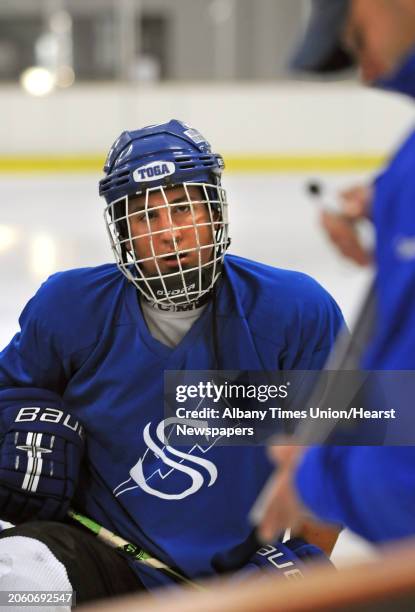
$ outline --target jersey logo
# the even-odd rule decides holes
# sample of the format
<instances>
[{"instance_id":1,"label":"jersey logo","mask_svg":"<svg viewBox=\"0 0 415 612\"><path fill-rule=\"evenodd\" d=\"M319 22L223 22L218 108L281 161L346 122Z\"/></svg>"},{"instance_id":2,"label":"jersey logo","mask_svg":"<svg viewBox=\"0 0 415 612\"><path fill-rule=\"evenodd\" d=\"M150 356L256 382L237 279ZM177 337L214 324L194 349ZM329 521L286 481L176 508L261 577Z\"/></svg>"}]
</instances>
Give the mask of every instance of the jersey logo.
<instances>
[{"instance_id":1,"label":"jersey logo","mask_svg":"<svg viewBox=\"0 0 415 612\"><path fill-rule=\"evenodd\" d=\"M209 488L214 484L218 475L217 469L214 463L193 453L196 448L204 452L210 449L213 444L208 449L196 446L186 453L175 449L166 442L165 428L177 422L183 422L183 420L174 417L163 420L159 423L156 430L156 434L159 444L151 437L150 431L151 421L144 427L143 438L148 450L129 471L130 478L116 487L113 492L116 497L132 489L140 488L147 493L156 497L167 500L178 500L183 499L197 492L206 483ZM174 493L163 491L156 487L151 485L149 481L154 477L159 476L162 482L171 474L177 473L177 471L186 476L189 485ZM159 468L152 473L145 475L144 468L145 458L148 452L152 452L163 464L167 468L167 472L163 474ZM196 420L193 424L201 425L206 423ZM134 486L130 481L136 482ZM190 420L186 420L187 425ZM172 456L180 460L175 460Z\"/></svg>"},{"instance_id":2,"label":"jersey logo","mask_svg":"<svg viewBox=\"0 0 415 612\"><path fill-rule=\"evenodd\" d=\"M138 183L161 179L167 176L172 175L175 171L175 164L172 162L156 161L135 169L133 173L133 177L134 181Z\"/></svg>"}]
</instances>

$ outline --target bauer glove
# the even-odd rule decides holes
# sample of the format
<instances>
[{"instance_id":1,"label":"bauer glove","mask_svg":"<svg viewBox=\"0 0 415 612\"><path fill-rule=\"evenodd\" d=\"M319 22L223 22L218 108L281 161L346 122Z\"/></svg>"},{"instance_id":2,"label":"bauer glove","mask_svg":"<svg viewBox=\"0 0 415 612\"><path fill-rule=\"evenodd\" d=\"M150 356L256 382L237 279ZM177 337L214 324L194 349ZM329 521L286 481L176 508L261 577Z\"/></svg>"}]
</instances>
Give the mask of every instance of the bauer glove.
<instances>
[{"instance_id":1,"label":"bauer glove","mask_svg":"<svg viewBox=\"0 0 415 612\"><path fill-rule=\"evenodd\" d=\"M280 576L288 578L298 578L303 576L304 572L310 567L309 563L315 561L321 562L332 565L329 559L321 549L301 538L294 538L284 542L277 541L273 544L259 545L255 530L245 539L245 541L224 553L218 553L212 560L213 567L219 573L233 573L236 579L243 578L254 571L268 571L277 572Z\"/></svg>"},{"instance_id":2,"label":"bauer glove","mask_svg":"<svg viewBox=\"0 0 415 612\"><path fill-rule=\"evenodd\" d=\"M241 568L238 573L242 577L244 574L259 570L276 572L281 576L290 579L296 579L302 577L310 567L310 562L319 561L332 566L331 562L321 549L301 538L294 538L283 543L277 542L271 545L265 545L258 550L251 558L246 565Z\"/></svg>"},{"instance_id":3,"label":"bauer glove","mask_svg":"<svg viewBox=\"0 0 415 612\"><path fill-rule=\"evenodd\" d=\"M84 447L84 432L79 420L63 410L61 398L52 392L38 389L14 389L2 391L0 398L0 415L2 435L0 445L0 518L17 524L30 520L60 520L65 516L75 491Z\"/></svg>"}]
</instances>

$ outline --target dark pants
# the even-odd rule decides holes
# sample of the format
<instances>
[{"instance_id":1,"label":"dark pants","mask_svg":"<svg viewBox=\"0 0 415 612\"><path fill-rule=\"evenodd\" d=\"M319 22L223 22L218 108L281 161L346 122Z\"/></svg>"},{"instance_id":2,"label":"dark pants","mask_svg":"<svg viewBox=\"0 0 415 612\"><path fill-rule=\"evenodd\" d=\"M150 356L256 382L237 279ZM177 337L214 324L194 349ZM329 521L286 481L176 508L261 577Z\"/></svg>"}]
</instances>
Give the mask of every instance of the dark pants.
<instances>
[{"instance_id":1,"label":"dark pants","mask_svg":"<svg viewBox=\"0 0 415 612\"><path fill-rule=\"evenodd\" d=\"M11 529L7 529L0 533L0 538L15 536L22 536L36 539L45 544L56 558L63 564L66 569L71 586L76 593L76 604L103 598L115 597L128 593L144 591L144 587L125 559L116 550L101 542L93 535L80 528L62 523L45 521L24 523Z\"/></svg>"}]
</instances>

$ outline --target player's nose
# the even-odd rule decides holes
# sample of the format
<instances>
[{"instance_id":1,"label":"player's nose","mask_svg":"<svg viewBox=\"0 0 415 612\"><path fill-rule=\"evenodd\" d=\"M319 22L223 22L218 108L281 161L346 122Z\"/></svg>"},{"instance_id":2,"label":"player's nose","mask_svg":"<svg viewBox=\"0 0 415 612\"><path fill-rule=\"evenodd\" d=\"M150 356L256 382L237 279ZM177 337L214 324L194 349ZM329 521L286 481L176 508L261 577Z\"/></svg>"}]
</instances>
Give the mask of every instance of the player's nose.
<instances>
[{"instance_id":1,"label":"player's nose","mask_svg":"<svg viewBox=\"0 0 415 612\"><path fill-rule=\"evenodd\" d=\"M178 225L174 223L174 219L169 210L167 208L161 210L158 221L159 221L158 233L159 239L165 243L170 243L173 247L175 242L177 243L181 241L182 237L182 229Z\"/></svg>"}]
</instances>

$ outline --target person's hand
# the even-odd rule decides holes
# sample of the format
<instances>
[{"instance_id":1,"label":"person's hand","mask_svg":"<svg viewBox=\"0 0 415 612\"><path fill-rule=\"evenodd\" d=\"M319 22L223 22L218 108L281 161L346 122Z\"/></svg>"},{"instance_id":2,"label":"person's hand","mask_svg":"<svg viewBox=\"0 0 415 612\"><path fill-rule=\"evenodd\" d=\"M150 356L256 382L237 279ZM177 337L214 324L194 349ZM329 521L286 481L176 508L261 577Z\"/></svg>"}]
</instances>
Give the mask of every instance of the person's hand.
<instances>
[{"instance_id":1,"label":"person's hand","mask_svg":"<svg viewBox=\"0 0 415 612\"><path fill-rule=\"evenodd\" d=\"M65 517L76 488L85 444L85 437L83 428L79 421L65 410L60 396L48 390L32 388L17 388L4 391L0 404L0 518L15 524L31 520L61 520Z\"/></svg>"},{"instance_id":2,"label":"person's hand","mask_svg":"<svg viewBox=\"0 0 415 612\"><path fill-rule=\"evenodd\" d=\"M342 528L324 523L312 516L302 503L296 491L295 484L295 471L308 447L294 446L275 446L270 448L270 453L278 466L269 489L269 494L265 502L260 523L257 528L259 537L262 542L269 542L276 538L279 534L289 527L291 531L291 538L302 538L321 549L327 556L331 554Z\"/></svg>"},{"instance_id":3,"label":"person's hand","mask_svg":"<svg viewBox=\"0 0 415 612\"><path fill-rule=\"evenodd\" d=\"M310 515L300 500L295 489L294 478L295 470L306 448L299 446L276 446L270 448L270 454L277 463L278 467L273 478L273 482L270 486L270 492L264 508L261 522L258 526L258 534L262 542L272 541L289 526L295 533L307 521Z\"/></svg>"},{"instance_id":4,"label":"person's hand","mask_svg":"<svg viewBox=\"0 0 415 612\"><path fill-rule=\"evenodd\" d=\"M367 250L360 240L357 228L357 222L363 219L368 219L370 215L373 195L373 188L369 185L353 187L342 192L339 195L341 203L341 210L337 212L322 211L320 220L323 227L332 243L338 248L343 255L361 266L369 265L372 260L371 254Z\"/></svg>"},{"instance_id":5,"label":"person's hand","mask_svg":"<svg viewBox=\"0 0 415 612\"><path fill-rule=\"evenodd\" d=\"M283 577L289 579L302 577L317 563L333 567L329 559L321 549L314 545L299 537L295 537L285 542L277 541L271 544L264 545L253 554L247 563L234 573L234 577L238 580L263 572L272 573L277 577Z\"/></svg>"}]
</instances>

